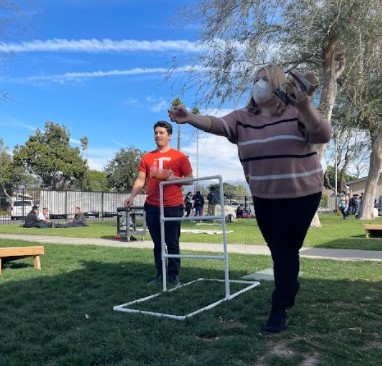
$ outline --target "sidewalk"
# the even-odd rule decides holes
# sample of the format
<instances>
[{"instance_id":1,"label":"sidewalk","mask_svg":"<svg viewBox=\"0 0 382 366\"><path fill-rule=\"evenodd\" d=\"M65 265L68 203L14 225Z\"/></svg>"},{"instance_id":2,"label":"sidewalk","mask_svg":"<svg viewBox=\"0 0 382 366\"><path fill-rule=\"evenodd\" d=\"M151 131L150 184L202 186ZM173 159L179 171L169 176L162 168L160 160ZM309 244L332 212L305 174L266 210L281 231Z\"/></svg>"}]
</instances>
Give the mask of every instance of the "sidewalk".
<instances>
[{"instance_id":1,"label":"sidewalk","mask_svg":"<svg viewBox=\"0 0 382 366\"><path fill-rule=\"evenodd\" d=\"M153 245L152 241L133 241L129 242L109 239L91 238L75 238L52 236L32 235L0 234L0 239L24 240L31 242L52 244L79 245L90 245L144 249L152 249ZM362 260L382 262L382 251L357 250L341 249L329 249L321 248L303 247L300 251L301 257L310 258L323 258L337 260ZM257 245L235 244L228 243L228 253L232 253L254 255L270 255L268 248L264 245ZM184 250L204 252L223 252L222 244L200 243L189 243L181 242L181 249Z\"/></svg>"}]
</instances>

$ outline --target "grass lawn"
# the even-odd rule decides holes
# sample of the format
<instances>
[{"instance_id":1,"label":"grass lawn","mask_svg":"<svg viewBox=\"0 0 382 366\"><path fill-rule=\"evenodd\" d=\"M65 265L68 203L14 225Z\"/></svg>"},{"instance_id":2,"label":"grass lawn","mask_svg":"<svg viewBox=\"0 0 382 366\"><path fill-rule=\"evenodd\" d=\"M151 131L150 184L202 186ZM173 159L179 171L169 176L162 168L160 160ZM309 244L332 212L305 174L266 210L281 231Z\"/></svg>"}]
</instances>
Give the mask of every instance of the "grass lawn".
<instances>
[{"instance_id":1,"label":"grass lawn","mask_svg":"<svg viewBox=\"0 0 382 366\"><path fill-rule=\"evenodd\" d=\"M345 249L382 250L382 238L374 238L366 239L363 224L370 223L382 223L382 219L368 220L357 220L351 215L347 220L343 220L341 216L337 216L331 213L320 214L320 220L323 228L310 228L304 245L308 247L319 247ZM42 229L27 229L15 224L6 224L0 225L0 233L17 234L40 235L75 237L104 238L113 239L116 233L116 220L110 221L89 221L89 227ZM227 224L227 243L252 244L265 244L257 225L255 219L239 219L234 222ZM212 235L196 233L182 232L181 241L186 242L216 243L222 240L221 235ZM186 230L194 229L201 230L220 230L221 226L219 223L197 222L186 221L182 223L182 228ZM150 241L149 233L145 238Z\"/></svg>"},{"instance_id":2,"label":"grass lawn","mask_svg":"<svg viewBox=\"0 0 382 366\"><path fill-rule=\"evenodd\" d=\"M161 288L148 288L145 283L153 273L152 250L87 246L53 245L45 244L45 253L42 257L42 271L34 271L32 258L28 258L8 263L0 277L0 366L82 366L86 365L123 366L148 365L217 366L297 366L380 365L382 346L381 320L382 316L382 263L302 259L301 264L303 290L299 294L296 306L290 310L290 326L285 332L275 335L263 334L259 331L267 318L273 283L262 282L260 286L212 309L184 321L180 321L137 314L118 313L112 310L114 306L159 292ZM167 293L144 304L145 309L153 311L160 309L173 314L187 313L224 296L223 287L203 282ZM183 259L181 281L185 282L200 278L223 278L223 265L221 261ZM271 267L271 259L267 256L230 255L231 279L238 279L249 273ZM0 239L0 246L23 246L37 244ZM337 225L349 225L339 220Z\"/></svg>"}]
</instances>

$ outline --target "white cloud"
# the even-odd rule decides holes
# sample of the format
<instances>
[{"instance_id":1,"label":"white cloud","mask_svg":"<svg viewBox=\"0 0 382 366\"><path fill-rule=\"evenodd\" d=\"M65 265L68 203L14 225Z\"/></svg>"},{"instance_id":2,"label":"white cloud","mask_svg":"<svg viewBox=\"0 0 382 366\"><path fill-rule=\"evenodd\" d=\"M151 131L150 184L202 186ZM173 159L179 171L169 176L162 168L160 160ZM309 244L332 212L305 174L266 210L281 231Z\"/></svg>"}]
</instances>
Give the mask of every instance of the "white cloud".
<instances>
[{"instance_id":1,"label":"white cloud","mask_svg":"<svg viewBox=\"0 0 382 366\"><path fill-rule=\"evenodd\" d=\"M119 148L108 148L101 147L99 148L89 148L87 152L87 155L88 165L90 169L95 170L102 171L110 160L114 158L115 154L121 149ZM121 144L117 141L113 141L116 145L117 145Z\"/></svg>"},{"instance_id":2,"label":"white cloud","mask_svg":"<svg viewBox=\"0 0 382 366\"><path fill-rule=\"evenodd\" d=\"M71 138L70 137L70 142L77 145L81 145L81 144L80 140L75 139Z\"/></svg>"},{"instance_id":3,"label":"white cloud","mask_svg":"<svg viewBox=\"0 0 382 366\"><path fill-rule=\"evenodd\" d=\"M150 104L150 108L152 112L157 113L164 111L167 111L168 107L168 103L164 98L160 97L155 97L149 96L146 98L148 103Z\"/></svg>"},{"instance_id":4,"label":"white cloud","mask_svg":"<svg viewBox=\"0 0 382 366\"><path fill-rule=\"evenodd\" d=\"M126 148L126 144L114 139L112 139L111 142L116 145L122 148Z\"/></svg>"},{"instance_id":5,"label":"white cloud","mask_svg":"<svg viewBox=\"0 0 382 366\"><path fill-rule=\"evenodd\" d=\"M0 52L12 53L29 52L74 52L91 53L124 52L151 51L160 52L176 51L187 52L200 52L203 48L199 42L192 42L185 40L158 40L154 41L136 40L124 40L116 41L109 39L104 39L100 40L94 39L82 39L78 40L56 39L47 40L36 40L28 42L12 43L0 42Z\"/></svg>"},{"instance_id":6,"label":"white cloud","mask_svg":"<svg viewBox=\"0 0 382 366\"><path fill-rule=\"evenodd\" d=\"M9 127L13 128L26 129L30 131L35 131L38 127L27 124L17 119L11 118L5 117L7 118L2 118L1 123L0 121L0 126Z\"/></svg>"},{"instance_id":7,"label":"white cloud","mask_svg":"<svg viewBox=\"0 0 382 366\"><path fill-rule=\"evenodd\" d=\"M88 166L90 170L104 171L103 170L107 162L113 157L110 157L110 159L100 158L101 157L96 158L92 157L89 157L88 160Z\"/></svg>"},{"instance_id":8,"label":"white cloud","mask_svg":"<svg viewBox=\"0 0 382 366\"><path fill-rule=\"evenodd\" d=\"M243 171L238 157L236 145L232 144L224 137L204 133L200 133L198 150L199 152L197 159L197 153L196 140L182 147L182 152L188 156L192 165L195 178L198 174L199 178L210 176L221 175L224 181L235 181L244 182L244 176ZM90 148L88 151L88 164L90 169L102 171L106 165L115 155L119 149L109 148ZM116 144L119 145L118 141L112 141ZM120 144L121 147L125 147L124 144ZM205 182L200 183L204 184Z\"/></svg>"},{"instance_id":9,"label":"white cloud","mask_svg":"<svg viewBox=\"0 0 382 366\"><path fill-rule=\"evenodd\" d=\"M142 104L137 98L134 98L130 97L126 99L124 103L127 106L137 108L143 108L144 106L143 102Z\"/></svg>"},{"instance_id":10,"label":"white cloud","mask_svg":"<svg viewBox=\"0 0 382 366\"><path fill-rule=\"evenodd\" d=\"M239 159L236 145L229 142L225 137L199 132L199 142L197 148L196 140L196 136L189 145L183 147L182 151L188 155L192 164L194 172L194 176L198 175L199 178L215 175L221 175L224 181L237 181L241 182L245 181L243 170ZM232 109L202 109L200 114L205 115L224 116L232 111ZM197 150L199 155L197 158Z\"/></svg>"},{"instance_id":11,"label":"white cloud","mask_svg":"<svg viewBox=\"0 0 382 366\"><path fill-rule=\"evenodd\" d=\"M105 71L100 70L96 71L82 72L69 72L61 74L45 75L31 76L23 78L2 78L4 81L11 82L26 83L43 82L60 83L62 84L68 82L80 82L87 79L96 78L114 77L139 75L156 74L167 74L170 70L166 68L131 68L133 69L121 70L116 69ZM172 73L180 73L192 71L197 72L202 72L207 70L205 68L193 66L184 66L172 70Z\"/></svg>"},{"instance_id":12,"label":"white cloud","mask_svg":"<svg viewBox=\"0 0 382 366\"><path fill-rule=\"evenodd\" d=\"M238 158L236 145L232 144L224 137L212 135L205 135L199 139L199 156L197 160L196 151L196 140L189 145L182 148L182 152L188 155L194 171L194 177L198 176L200 178L218 175L221 175L224 181L243 182L244 178L242 167ZM118 149L102 148L97 149L89 149L88 156L88 165L90 169L95 170L102 171L106 165L115 155ZM202 186L209 181L201 181ZM198 159L199 164L196 163Z\"/></svg>"},{"instance_id":13,"label":"white cloud","mask_svg":"<svg viewBox=\"0 0 382 366\"><path fill-rule=\"evenodd\" d=\"M197 158L197 153L196 140L189 145L182 148L183 152L188 155L194 171L194 177L198 176L199 178L217 175L221 175L224 181L244 181L244 176L241 164L238 157L237 146L231 143L224 137L208 134L203 134L199 139L198 149L199 153Z\"/></svg>"}]
</instances>

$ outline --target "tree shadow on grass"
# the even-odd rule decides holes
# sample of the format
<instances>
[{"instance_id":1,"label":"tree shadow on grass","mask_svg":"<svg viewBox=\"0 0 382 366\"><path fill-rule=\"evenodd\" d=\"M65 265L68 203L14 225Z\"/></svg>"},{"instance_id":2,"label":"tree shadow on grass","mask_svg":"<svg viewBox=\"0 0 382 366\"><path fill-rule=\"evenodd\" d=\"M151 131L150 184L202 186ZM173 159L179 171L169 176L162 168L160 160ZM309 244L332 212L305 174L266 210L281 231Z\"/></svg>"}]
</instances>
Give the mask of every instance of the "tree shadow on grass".
<instances>
[{"instance_id":1,"label":"tree shadow on grass","mask_svg":"<svg viewBox=\"0 0 382 366\"><path fill-rule=\"evenodd\" d=\"M267 364L278 357L286 365L299 365L297 359L304 360L307 355L316 355L322 364L336 364L336 357L345 365L371 364L378 359L376 348L370 345L370 339L382 341L379 323L382 313L379 303L382 293L381 281L358 280L341 278L341 271L347 273L344 268L328 261L304 261L303 271L310 275L303 278L303 287L296 308L290 311L290 329L279 335L264 335L259 332L268 314L273 283L263 281L260 286L214 308L185 321L178 321L138 314L126 314L113 311L113 306L154 294L162 289L149 287L145 284L153 273L152 250L138 250L85 247L61 247L47 246L42 271L36 271L32 268L8 268L1 279L0 316L0 365L7 365L134 365L233 365L232 360L241 365ZM222 264L208 264L183 260L181 280L186 282L199 278L223 278ZM265 256L232 256L230 261L232 265L231 278L238 279L249 272L269 267L270 259ZM189 286L188 301L193 301L208 290ZM174 291L169 311L176 311L181 300ZM275 346L280 341L290 352L283 355L274 353Z\"/></svg>"},{"instance_id":2,"label":"tree shadow on grass","mask_svg":"<svg viewBox=\"0 0 382 366\"><path fill-rule=\"evenodd\" d=\"M340 239L331 240L320 244L315 245L313 248L341 249L371 250L380 251L382 250L382 242L381 238L367 238L364 236L351 236L351 237ZM306 248L308 247L303 247Z\"/></svg>"}]
</instances>

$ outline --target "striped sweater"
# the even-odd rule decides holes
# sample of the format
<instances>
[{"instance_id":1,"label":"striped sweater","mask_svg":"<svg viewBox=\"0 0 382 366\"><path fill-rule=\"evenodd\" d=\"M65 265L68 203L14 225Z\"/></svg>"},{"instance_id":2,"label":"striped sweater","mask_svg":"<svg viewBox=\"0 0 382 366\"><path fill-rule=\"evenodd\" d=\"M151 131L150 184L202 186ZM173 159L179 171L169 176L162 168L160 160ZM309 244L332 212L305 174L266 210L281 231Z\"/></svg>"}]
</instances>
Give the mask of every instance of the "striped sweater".
<instances>
[{"instance_id":1,"label":"striped sweater","mask_svg":"<svg viewBox=\"0 0 382 366\"><path fill-rule=\"evenodd\" d=\"M326 143L330 139L331 129L329 123L323 119L321 124L313 131L308 131L298 118L298 110L290 105L280 116L266 116L250 114L246 109L236 110L223 117L209 116L211 123L211 129L207 132L226 137L231 142L238 145L238 154L244 171L245 177L250 187L252 195L262 198L275 199L300 197L320 192L323 186L323 172L314 143Z\"/></svg>"}]
</instances>

